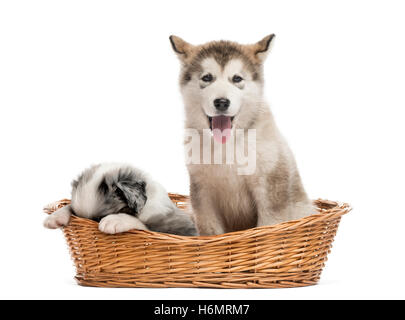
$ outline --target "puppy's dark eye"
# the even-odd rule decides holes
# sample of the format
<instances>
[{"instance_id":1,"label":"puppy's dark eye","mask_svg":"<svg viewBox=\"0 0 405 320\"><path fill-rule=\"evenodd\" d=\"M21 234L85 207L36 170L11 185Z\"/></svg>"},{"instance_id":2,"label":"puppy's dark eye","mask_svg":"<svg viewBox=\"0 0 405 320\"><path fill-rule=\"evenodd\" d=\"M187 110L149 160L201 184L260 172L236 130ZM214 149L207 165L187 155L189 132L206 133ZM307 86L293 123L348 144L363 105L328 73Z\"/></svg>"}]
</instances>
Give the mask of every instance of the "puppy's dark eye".
<instances>
[{"instance_id":1,"label":"puppy's dark eye","mask_svg":"<svg viewBox=\"0 0 405 320\"><path fill-rule=\"evenodd\" d=\"M213 80L213 76L211 74L208 74L204 75L201 79L202 81L207 82L211 82Z\"/></svg>"},{"instance_id":2,"label":"puppy's dark eye","mask_svg":"<svg viewBox=\"0 0 405 320\"><path fill-rule=\"evenodd\" d=\"M232 82L237 83L241 82L243 79L243 78L237 75L234 75L232 79Z\"/></svg>"}]
</instances>

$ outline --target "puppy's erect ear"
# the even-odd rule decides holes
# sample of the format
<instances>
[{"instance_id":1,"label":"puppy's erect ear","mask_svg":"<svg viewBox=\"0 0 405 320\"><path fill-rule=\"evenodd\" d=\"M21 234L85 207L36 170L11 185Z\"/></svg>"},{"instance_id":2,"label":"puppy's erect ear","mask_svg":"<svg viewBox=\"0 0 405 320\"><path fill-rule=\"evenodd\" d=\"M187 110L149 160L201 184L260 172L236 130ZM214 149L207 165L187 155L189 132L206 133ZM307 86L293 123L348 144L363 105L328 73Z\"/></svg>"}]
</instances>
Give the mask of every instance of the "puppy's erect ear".
<instances>
[{"instance_id":1,"label":"puppy's erect ear","mask_svg":"<svg viewBox=\"0 0 405 320\"><path fill-rule=\"evenodd\" d=\"M266 58L269 52L275 36L275 34L270 34L258 42L254 44L249 46L252 51L253 54L258 61L263 62Z\"/></svg>"},{"instance_id":2,"label":"puppy's erect ear","mask_svg":"<svg viewBox=\"0 0 405 320\"><path fill-rule=\"evenodd\" d=\"M179 37L175 36L176 35L171 35L169 38L173 49L180 59L182 61L186 61L190 56L194 48L194 46L185 41Z\"/></svg>"}]
</instances>

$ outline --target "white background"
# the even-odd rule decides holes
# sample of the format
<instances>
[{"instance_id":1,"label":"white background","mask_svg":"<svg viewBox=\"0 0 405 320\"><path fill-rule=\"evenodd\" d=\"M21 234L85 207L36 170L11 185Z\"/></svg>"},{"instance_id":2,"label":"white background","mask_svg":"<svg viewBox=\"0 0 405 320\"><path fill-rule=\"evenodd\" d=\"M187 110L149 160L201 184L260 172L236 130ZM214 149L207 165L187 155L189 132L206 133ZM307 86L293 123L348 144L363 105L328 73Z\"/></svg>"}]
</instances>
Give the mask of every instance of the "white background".
<instances>
[{"instance_id":1,"label":"white background","mask_svg":"<svg viewBox=\"0 0 405 320\"><path fill-rule=\"evenodd\" d=\"M185 1L14 1L0 1L0 189L1 200L0 241L0 298L217 299L404 298L404 160L405 73L404 4L399 1ZM107 161L129 162L148 171L170 191L188 193L188 177L183 161L183 109L178 87L179 64L169 44L168 36L174 33L195 44L217 39L228 39L250 44L270 33L275 33L277 37L266 64L266 93L277 122L293 149L307 190L311 197L345 201L353 205L354 211L343 218L330 256L319 285L300 289L244 290L178 289L102 289L78 287L73 279L74 270L61 232L42 229L42 221L45 217L41 210L45 204L69 196L71 179L90 164Z\"/></svg>"}]
</instances>

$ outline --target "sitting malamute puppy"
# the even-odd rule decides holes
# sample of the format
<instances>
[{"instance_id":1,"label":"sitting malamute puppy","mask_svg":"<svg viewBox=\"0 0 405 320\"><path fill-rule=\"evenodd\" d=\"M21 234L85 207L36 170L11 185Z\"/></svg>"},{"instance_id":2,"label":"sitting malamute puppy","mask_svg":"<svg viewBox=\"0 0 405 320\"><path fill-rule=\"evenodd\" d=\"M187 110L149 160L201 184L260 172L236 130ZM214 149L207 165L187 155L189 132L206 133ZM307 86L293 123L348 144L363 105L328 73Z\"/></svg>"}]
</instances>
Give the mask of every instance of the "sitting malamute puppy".
<instances>
[{"instance_id":1,"label":"sitting malamute puppy","mask_svg":"<svg viewBox=\"0 0 405 320\"><path fill-rule=\"evenodd\" d=\"M199 133L201 150L208 144L221 148L224 156L228 144L232 143L233 136L236 148L248 144L248 132L255 132L255 168L250 172L242 175L238 173L238 165L223 163L189 163L191 205L196 218L200 235L210 235L279 223L316 213L302 185L293 155L278 129L263 94L263 64L274 35L269 35L257 43L246 45L228 41L216 41L201 45L193 45L175 36L170 37L171 44L181 62L180 86L185 105L186 115L186 128ZM206 139L201 139L209 129L213 134ZM243 135L234 134L236 130L243 133ZM212 153L207 153L210 158Z\"/></svg>"},{"instance_id":2,"label":"sitting malamute puppy","mask_svg":"<svg viewBox=\"0 0 405 320\"><path fill-rule=\"evenodd\" d=\"M45 220L44 226L53 229L68 225L71 214L99 221L99 230L105 233L114 234L128 231L132 229L148 230L173 234L190 236L197 235L194 223L190 215L176 207L170 199L165 189L144 172L129 165L117 164L100 164L85 170L78 178L72 182L72 195L71 204L56 211Z\"/></svg>"}]
</instances>

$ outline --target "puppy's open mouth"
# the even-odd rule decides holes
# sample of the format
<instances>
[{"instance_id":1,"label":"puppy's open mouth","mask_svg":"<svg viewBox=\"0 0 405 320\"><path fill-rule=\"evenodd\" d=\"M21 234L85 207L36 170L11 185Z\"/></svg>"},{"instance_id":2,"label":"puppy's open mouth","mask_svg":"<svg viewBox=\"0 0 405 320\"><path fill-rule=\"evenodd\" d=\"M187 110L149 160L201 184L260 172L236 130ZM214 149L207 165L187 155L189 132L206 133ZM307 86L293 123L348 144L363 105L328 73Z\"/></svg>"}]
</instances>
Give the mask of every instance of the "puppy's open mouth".
<instances>
[{"instance_id":1,"label":"puppy's open mouth","mask_svg":"<svg viewBox=\"0 0 405 320\"><path fill-rule=\"evenodd\" d=\"M219 142L223 144L226 143L229 138L231 134L232 124L234 117L233 117L221 115L220 116L210 117L208 115L209 125L210 123L210 128L212 131L214 139Z\"/></svg>"}]
</instances>

